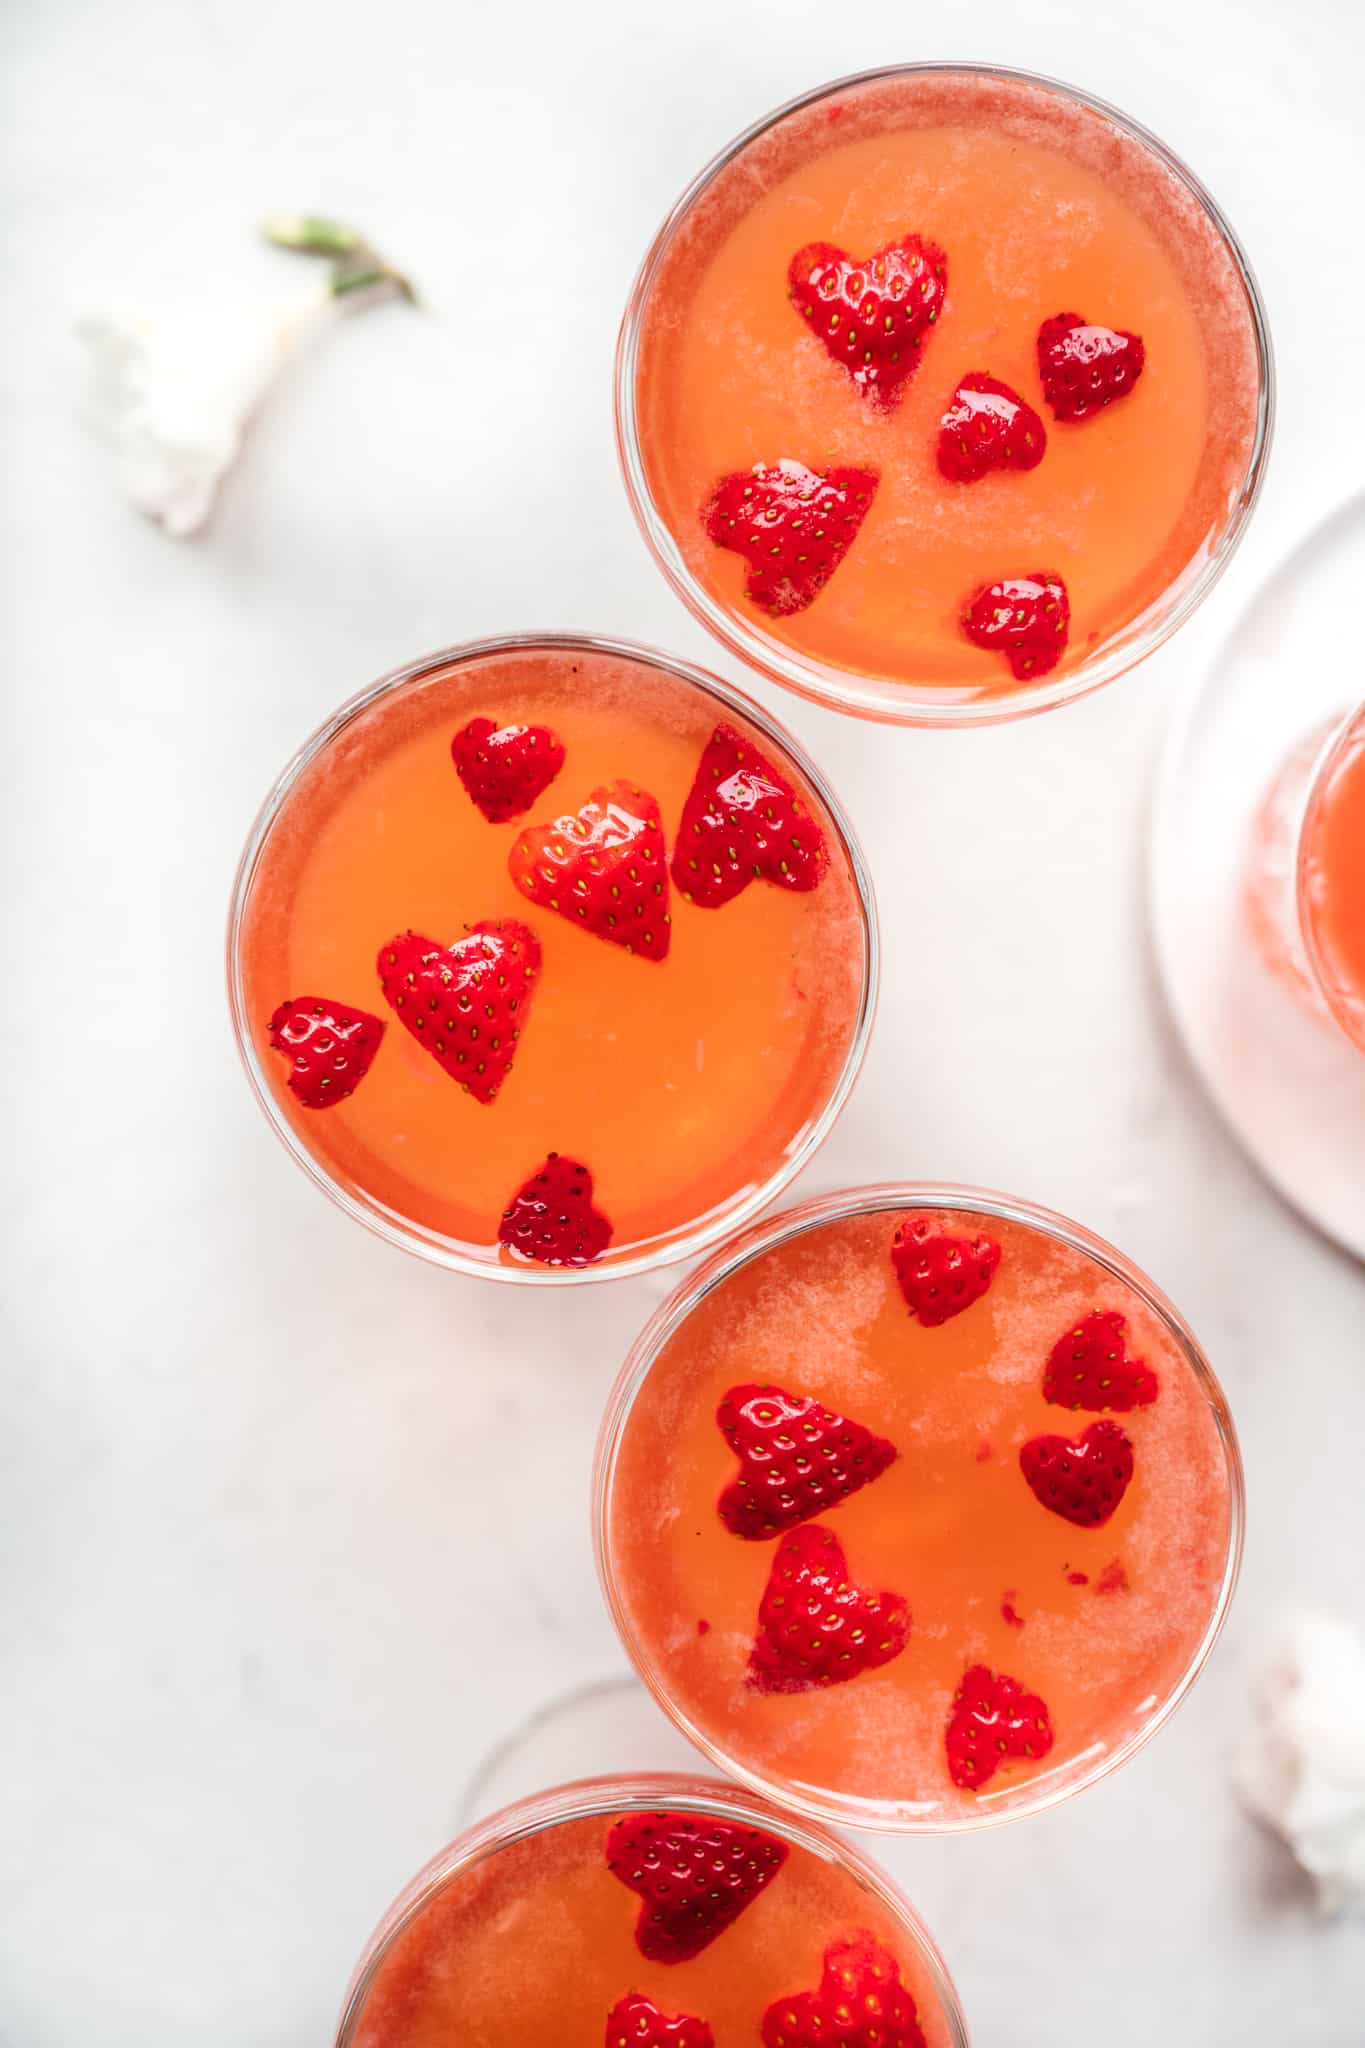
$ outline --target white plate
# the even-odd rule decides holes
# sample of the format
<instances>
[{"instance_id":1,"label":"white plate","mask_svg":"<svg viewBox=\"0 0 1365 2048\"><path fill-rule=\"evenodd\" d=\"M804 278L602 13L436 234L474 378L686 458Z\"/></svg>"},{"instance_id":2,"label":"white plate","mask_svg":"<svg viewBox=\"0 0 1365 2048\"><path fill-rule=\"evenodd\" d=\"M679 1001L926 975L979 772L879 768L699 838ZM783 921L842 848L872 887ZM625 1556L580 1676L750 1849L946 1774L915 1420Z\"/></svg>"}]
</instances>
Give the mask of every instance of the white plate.
<instances>
[{"instance_id":1,"label":"white plate","mask_svg":"<svg viewBox=\"0 0 1365 2048\"><path fill-rule=\"evenodd\" d=\"M1267 969L1249 936L1242 899L1253 820L1276 774L1305 734L1365 696L1365 672L1360 653L1361 592L1365 587L1365 496L1349 502L1312 534L1258 592L1166 743L1151 822L1150 885L1154 942L1171 1009L1196 1068L1221 1112L1265 1175L1304 1216L1356 1256L1365 1260L1365 1059L1330 1022L1314 1017Z\"/></svg>"}]
</instances>

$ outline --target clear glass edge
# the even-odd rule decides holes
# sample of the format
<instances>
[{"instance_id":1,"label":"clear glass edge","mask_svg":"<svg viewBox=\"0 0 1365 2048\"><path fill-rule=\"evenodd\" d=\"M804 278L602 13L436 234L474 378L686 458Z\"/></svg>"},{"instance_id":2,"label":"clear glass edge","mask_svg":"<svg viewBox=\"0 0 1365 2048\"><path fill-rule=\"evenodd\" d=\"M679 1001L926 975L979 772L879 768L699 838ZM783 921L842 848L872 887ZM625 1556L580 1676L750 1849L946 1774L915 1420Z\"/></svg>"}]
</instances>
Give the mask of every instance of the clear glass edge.
<instances>
[{"instance_id":1,"label":"clear glass edge","mask_svg":"<svg viewBox=\"0 0 1365 2048\"><path fill-rule=\"evenodd\" d=\"M1079 700L1131 670L1167 641L1201 604L1225 570L1243 535L1262 485L1273 436L1276 386L1273 350L1264 300L1246 252L1226 216L1197 175L1152 131L1108 102L1042 73L980 62L948 60L883 66L851 74L808 90L760 118L718 152L685 189L659 228L634 279L618 335L614 375L614 420L618 457L629 502L646 545L671 587L694 617L732 654L775 683L807 699L869 721L916 727L952 728L1013 722ZM692 206L719 173L747 147L776 124L829 95L892 78L954 73L1009 79L1062 94L1118 126L1146 146L1197 200L1229 251L1247 297L1259 366L1255 433L1242 486L1219 538L1175 604L1150 633L1116 647L1108 658L1067 672L1058 682L1028 691L1002 689L973 700L938 703L921 695L900 701L915 686L824 667L790 652L782 657L771 643L704 591L689 571L649 489L639 443L635 405L635 377L642 320L653 283L674 235Z\"/></svg>"}]
</instances>

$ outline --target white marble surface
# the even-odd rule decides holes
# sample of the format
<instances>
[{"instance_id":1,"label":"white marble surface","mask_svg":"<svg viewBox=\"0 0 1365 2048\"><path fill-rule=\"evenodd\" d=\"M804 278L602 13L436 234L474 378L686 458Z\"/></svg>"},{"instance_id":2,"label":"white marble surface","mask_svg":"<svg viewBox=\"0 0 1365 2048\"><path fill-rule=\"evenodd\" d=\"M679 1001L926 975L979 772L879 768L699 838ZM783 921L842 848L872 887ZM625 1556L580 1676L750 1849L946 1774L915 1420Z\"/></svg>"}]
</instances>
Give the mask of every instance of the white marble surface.
<instances>
[{"instance_id":1,"label":"white marble surface","mask_svg":"<svg viewBox=\"0 0 1365 2048\"><path fill-rule=\"evenodd\" d=\"M223 903L248 818L285 754L341 696L418 649L514 625L565 624L649 637L734 673L669 596L636 537L613 467L607 369L632 267L664 208L703 157L761 110L821 77L898 56L990 55L1071 76L1150 122L1206 176L1249 243L1267 292L1283 370L1279 443L1256 529L1203 616L1159 659L1097 701L1013 730L950 736L888 734L782 702L860 819L881 895L889 960L881 1022L862 1086L806 1187L909 1174L985 1180L1072 1210L1145 1262L1202 1331L1239 1415L1250 1477L1250 1538L1239 1604L1212 1667L1172 1727L1130 1768L1056 1814L991 1836L889 1851L953 1959L980 2048L1124 2048L1161 2042L1348 2048L1365 2034L1365 1930L1317 1924L1296 1877L1237 1809L1228 1778L1254 1667L1279 1610L1306 1600L1364 1609L1365 1282L1266 1192L1195 1091L1152 988L1140 893L1148 770L1168 712L1278 557L1359 480L1358 405L1361 20L1350 0L1006 4L960 10L695 0L681 20L628 0L582 6L185 0L12 0L4 19L8 327L3 376L8 738L5 1059L9 1335L0 1436L0 2041L13 2048L281 2048L324 2041L356 1949L389 1896L446 1833L476 1759L538 1701L620 1665L592 1577L584 1495L602 1395L659 1283L544 1297L458 1282L372 1242L315 1194L268 1134L235 1066L220 985ZM129 514L77 423L73 320L85 307L295 284L249 237L262 211L294 203L354 214L419 276L430 311L379 310L345 326L277 396L203 541L173 544Z\"/></svg>"}]
</instances>

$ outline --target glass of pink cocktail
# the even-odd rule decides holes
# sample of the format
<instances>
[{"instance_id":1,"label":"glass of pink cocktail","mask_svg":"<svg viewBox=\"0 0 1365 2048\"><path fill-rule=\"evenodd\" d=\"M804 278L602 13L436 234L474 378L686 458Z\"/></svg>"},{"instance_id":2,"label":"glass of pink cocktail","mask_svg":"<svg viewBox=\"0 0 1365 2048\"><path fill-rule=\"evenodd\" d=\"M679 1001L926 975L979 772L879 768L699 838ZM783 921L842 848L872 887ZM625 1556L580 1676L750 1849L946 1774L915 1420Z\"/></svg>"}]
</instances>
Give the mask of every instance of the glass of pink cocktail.
<instances>
[{"instance_id":1,"label":"glass of pink cocktail","mask_svg":"<svg viewBox=\"0 0 1365 2048\"><path fill-rule=\"evenodd\" d=\"M841 1840L731 1787L696 1777L591 1779L531 1798L487 1820L438 1855L395 1902L369 1942L351 1984L336 2037L337 2048L526 2048L553 2043L575 2048L726 2048L732 2043L844 2042L850 2048L966 2048L967 2031L947 1968L918 1916L882 1873Z\"/></svg>"},{"instance_id":2,"label":"glass of pink cocktail","mask_svg":"<svg viewBox=\"0 0 1365 2048\"><path fill-rule=\"evenodd\" d=\"M654 556L693 612L739 656L791 689L860 715L903 723L954 724L1008 719L1080 696L1128 669L1170 634L1207 592L1232 551L1259 488L1270 433L1273 370L1263 308L1243 252L1208 192L1161 142L1111 107L1045 79L992 66L928 65L889 68L819 88L754 125L699 174L662 226L631 293L617 354L617 437L631 500Z\"/></svg>"},{"instance_id":3,"label":"glass of pink cocktail","mask_svg":"<svg viewBox=\"0 0 1365 2048\"><path fill-rule=\"evenodd\" d=\"M629 1356L603 1420L594 1492L599 1568L614 1621L640 1674L684 1733L743 1782L811 1816L896 1832L968 1829L1045 1808L1108 1772L1145 1742L1188 1690L1219 1630L1235 1583L1242 1531L1242 1474L1222 1393L1192 1333L1147 1277L1103 1241L1051 1212L976 1190L888 1186L824 1198L753 1226L715 1254L655 1315Z\"/></svg>"}]
</instances>

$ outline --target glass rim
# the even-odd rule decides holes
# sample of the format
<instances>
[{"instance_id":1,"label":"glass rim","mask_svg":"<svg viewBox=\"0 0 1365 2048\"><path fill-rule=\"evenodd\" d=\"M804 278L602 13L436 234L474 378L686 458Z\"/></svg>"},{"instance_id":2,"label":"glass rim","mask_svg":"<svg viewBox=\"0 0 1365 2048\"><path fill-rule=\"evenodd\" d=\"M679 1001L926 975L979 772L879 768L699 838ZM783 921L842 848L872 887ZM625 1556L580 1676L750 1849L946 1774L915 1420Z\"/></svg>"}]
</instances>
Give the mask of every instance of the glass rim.
<instances>
[{"instance_id":1,"label":"glass rim","mask_svg":"<svg viewBox=\"0 0 1365 2048\"><path fill-rule=\"evenodd\" d=\"M226 924L226 979L233 1034L251 1089L277 1138L308 1177L346 1213L386 1242L432 1264L487 1281L541 1287L603 1284L636 1276L705 1253L768 1206L810 1162L840 1117L862 1069L875 1018L880 980L880 937L872 875L850 816L824 774L795 735L744 690L703 668L644 643L578 631L541 630L479 638L430 652L389 671L348 698L317 726L278 774L254 818L236 869ZM787 756L817 796L842 844L861 917L863 948L861 987L845 1058L822 1109L769 1178L665 1241L586 1267L555 1267L476 1256L466 1243L425 1227L343 1185L296 1131L276 1096L252 1033L245 993L241 941L252 886L270 833L301 778L353 721L379 702L429 673L498 654L555 650L608 656L667 673L745 720Z\"/></svg>"},{"instance_id":2,"label":"glass rim","mask_svg":"<svg viewBox=\"0 0 1365 2048\"><path fill-rule=\"evenodd\" d=\"M1365 699L1333 723L1312 767L1295 840L1294 885L1297 924L1305 958L1316 989L1331 1018L1354 1046L1365 1052L1361 1018L1345 1001L1320 943L1310 903L1309 874L1310 843L1320 821L1336 774L1349 750L1357 744L1365 745Z\"/></svg>"},{"instance_id":3,"label":"glass rim","mask_svg":"<svg viewBox=\"0 0 1365 2048\"><path fill-rule=\"evenodd\" d=\"M1238 1578L1244 1541L1245 1479L1236 1430L1222 1387L1193 1331L1163 1291L1115 1246L1058 1211L989 1189L939 1182L873 1184L820 1196L757 1222L735 1235L675 1288L638 1333L608 1397L595 1452L592 1488L592 1533L598 1578L613 1626L638 1676L672 1722L710 1761L756 1793L816 1821L891 1835L958 1835L1007 1824L1050 1809L1101 1780L1139 1751L1179 1707L1203 1668L1226 1619ZM663 1348L707 1297L750 1261L828 1223L876 1212L907 1209L961 1210L1024 1225L1088 1256L1137 1295L1174 1340L1206 1399L1223 1455L1229 1495L1229 1527L1222 1576L1208 1620L1184 1671L1161 1704L1120 1743L1067 1783L1022 1794L1007 1805L932 1817L903 1811L893 1800L865 1801L839 1794L794 1790L735 1758L697 1725L657 1678L630 1625L611 1559L612 1498L620 1449L634 1404Z\"/></svg>"},{"instance_id":4,"label":"glass rim","mask_svg":"<svg viewBox=\"0 0 1365 2048\"><path fill-rule=\"evenodd\" d=\"M943 1955L917 1909L882 1868L844 1838L736 1785L685 1773L644 1773L583 1778L518 1800L474 1824L437 1853L398 1895L369 1937L346 1992L335 2036L335 2048L350 2048L378 1968L394 1942L445 1884L483 1858L554 1825L622 1813L675 1809L750 1822L833 1865L847 1868L899 1922L925 1966L949 2028L950 2048L969 2048L969 2037L959 1995Z\"/></svg>"},{"instance_id":5,"label":"glass rim","mask_svg":"<svg viewBox=\"0 0 1365 2048\"><path fill-rule=\"evenodd\" d=\"M1245 250L1226 215L1197 175L1156 134L1110 102L1043 73L979 61L938 60L876 67L815 86L761 117L718 151L690 182L656 231L632 285L618 335L614 372L614 417L618 459L632 511L649 551L677 596L708 631L746 665L810 701L869 721L913 727L953 728L1013 722L1077 701L1126 673L1162 646L1197 609L1222 575L1238 546L1261 489L1273 434L1276 384L1273 350L1264 299ZM1004 686L973 700L934 701L927 687L838 669L770 641L737 612L712 597L691 572L653 497L639 440L636 381L643 320L659 271L683 222L712 183L744 150L785 119L832 95L885 80L955 74L1015 81L1059 95L1112 123L1150 151L1191 195L1226 248L1245 294L1254 340L1258 372L1254 432L1242 483L1222 531L1168 612L1145 628L1135 620L1105 658L1078 665L1054 681L1024 688Z\"/></svg>"}]
</instances>

